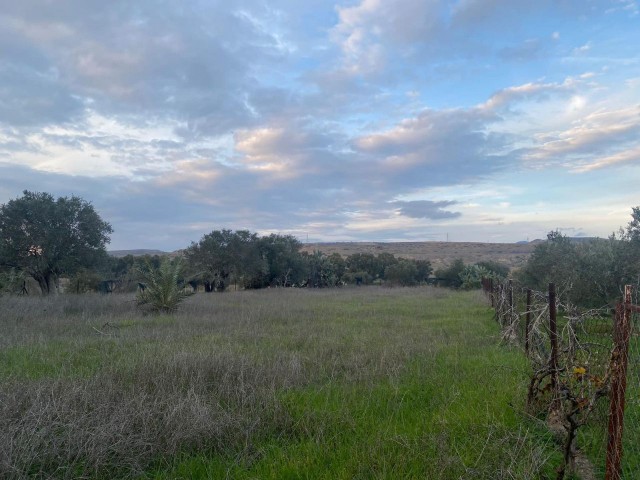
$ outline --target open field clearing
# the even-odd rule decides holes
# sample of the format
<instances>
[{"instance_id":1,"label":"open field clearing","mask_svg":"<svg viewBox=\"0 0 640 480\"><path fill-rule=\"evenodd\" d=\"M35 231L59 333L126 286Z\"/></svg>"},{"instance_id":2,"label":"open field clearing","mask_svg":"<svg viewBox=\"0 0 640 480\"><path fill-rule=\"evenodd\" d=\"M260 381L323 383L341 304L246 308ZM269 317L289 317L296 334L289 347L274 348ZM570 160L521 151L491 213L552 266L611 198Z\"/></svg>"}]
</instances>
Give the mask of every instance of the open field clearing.
<instances>
[{"instance_id":1,"label":"open field clearing","mask_svg":"<svg viewBox=\"0 0 640 480\"><path fill-rule=\"evenodd\" d=\"M429 288L395 289L374 287L330 290L278 289L192 296L175 316L144 316L137 311L132 295L64 295L48 297L2 297L0 327L0 477L116 478L328 478L531 479L552 477L559 458L558 448L542 425L521 415L529 372L524 355L499 344L499 328L480 293Z\"/></svg>"}]
</instances>

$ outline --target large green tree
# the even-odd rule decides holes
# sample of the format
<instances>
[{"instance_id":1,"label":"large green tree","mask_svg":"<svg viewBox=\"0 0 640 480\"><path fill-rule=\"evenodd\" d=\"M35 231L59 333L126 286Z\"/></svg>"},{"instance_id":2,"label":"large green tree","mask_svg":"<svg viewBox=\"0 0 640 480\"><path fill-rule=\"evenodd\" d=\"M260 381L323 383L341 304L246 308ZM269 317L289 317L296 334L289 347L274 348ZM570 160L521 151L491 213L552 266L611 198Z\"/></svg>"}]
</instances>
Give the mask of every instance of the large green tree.
<instances>
[{"instance_id":1,"label":"large green tree","mask_svg":"<svg viewBox=\"0 0 640 480\"><path fill-rule=\"evenodd\" d=\"M62 275L71 275L80 269L93 267L106 256L105 245L109 242L112 229L110 224L102 220L91 204L77 196L54 198L51 194L24 191L23 196L0 206L0 265L21 270L36 280L44 295L54 291L56 278Z\"/></svg>"},{"instance_id":2,"label":"large green tree","mask_svg":"<svg viewBox=\"0 0 640 480\"><path fill-rule=\"evenodd\" d=\"M553 282L562 289L568 289L575 280L578 267L577 244L573 241L556 230L548 233L546 242L537 244L526 265L519 275L524 284L537 290L545 291L549 283Z\"/></svg>"},{"instance_id":3,"label":"large green tree","mask_svg":"<svg viewBox=\"0 0 640 480\"><path fill-rule=\"evenodd\" d=\"M288 286L303 282L306 278L307 273L305 268L306 266L303 258L300 253L302 245L296 238L290 235L272 234L268 236L262 237L260 241L262 256L266 261L268 266L268 273L263 279L262 285L269 285L274 284L280 286Z\"/></svg>"},{"instance_id":4,"label":"large green tree","mask_svg":"<svg viewBox=\"0 0 640 480\"><path fill-rule=\"evenodd\" d=\"M258 235L245 230L233 231L225 229L217 230L203 236L199 243L193 243L185 250L185 254L191 275L205 282L206 291L213 291L213 287L220 292L225 289L230 280L245 286L251 285L254 278L263 275L268 266L260 251Z\"/></svg>"}]
</instances>

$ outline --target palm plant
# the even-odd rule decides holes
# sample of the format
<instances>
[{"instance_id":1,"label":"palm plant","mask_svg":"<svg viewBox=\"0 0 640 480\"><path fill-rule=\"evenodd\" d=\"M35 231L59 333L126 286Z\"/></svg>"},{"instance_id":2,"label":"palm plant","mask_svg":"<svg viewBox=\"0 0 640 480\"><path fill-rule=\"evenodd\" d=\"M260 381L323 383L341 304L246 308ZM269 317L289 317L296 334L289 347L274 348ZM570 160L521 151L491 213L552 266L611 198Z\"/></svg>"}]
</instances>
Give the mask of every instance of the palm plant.
<instances>
[{"instance_id":1,"label":"palm plant","mask_svg":"<svg viewBox=\"0 0 640 480\"><path fill-rule=\"evenodd\" d=\"M182 259L178 258L172 261L165 257L157 268L152 265L148 260L143 265L138 267L137 270L143 280L145 288L137 294L138 305L147 306L154 312L171 313L176 311L179 305L190 293L186 292L179 284L179 280L183 269Z\"/></svg>"}]
</instances>

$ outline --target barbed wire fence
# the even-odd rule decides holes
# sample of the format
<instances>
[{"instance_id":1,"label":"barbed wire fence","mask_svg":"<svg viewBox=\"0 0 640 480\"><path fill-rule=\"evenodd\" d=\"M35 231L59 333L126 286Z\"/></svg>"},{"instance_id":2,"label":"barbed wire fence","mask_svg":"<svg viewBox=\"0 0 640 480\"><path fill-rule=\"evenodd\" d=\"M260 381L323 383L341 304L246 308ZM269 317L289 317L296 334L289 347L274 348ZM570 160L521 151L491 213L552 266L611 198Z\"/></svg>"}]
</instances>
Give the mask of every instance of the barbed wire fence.
<instances>
[{"instance_id":1,"label":"barbed wire fence","mask_svg":"<svg viewBox=\"0 0 640 480\"><path fill-rule=\"evenodd\" d=\"M517 286L512 280L502 281L483 279L482 286L495 311L495 319L500 326L504 342L522 347L531 365L531 376L527 392L526 406L528 413L545 420L550 430L562 446L563 459L557 470L557 479L562 479L575 472L587 478L598 477L614 480L638 478L640 470L640 343L638 339L638 320L640 308L631 302L631 288L627 286L627 296L613 313L612 308L582 309L568 301L570 285L557 289L555 284L550 284L547 293Z\"/></svg>"}]
</instances>

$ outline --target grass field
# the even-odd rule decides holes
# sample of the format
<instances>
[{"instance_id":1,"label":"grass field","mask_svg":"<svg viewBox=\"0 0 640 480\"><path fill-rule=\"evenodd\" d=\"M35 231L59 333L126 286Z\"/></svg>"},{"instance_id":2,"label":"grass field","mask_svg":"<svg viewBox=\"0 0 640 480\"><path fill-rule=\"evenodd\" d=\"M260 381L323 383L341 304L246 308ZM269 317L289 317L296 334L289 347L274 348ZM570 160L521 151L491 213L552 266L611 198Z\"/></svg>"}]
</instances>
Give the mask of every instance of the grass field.
<instances>
[{"instance_id":1,"label":"grass field","mask_svg":"<svg viewBox=\"0 0 640 480\"><path fill-rule=\"evenodd\" d=\"M560 458L557 447L543 426L521 414L529 371L523 354L499 344L499 330L480 294L431 288L393 289L373 287L335 290L278 289L192 296L175 316L142 316L130 296L64 295L48 298L0 297L0 478L119 478L327 478L530 479L551 478Z\"/></svg>"}]
</instances>

